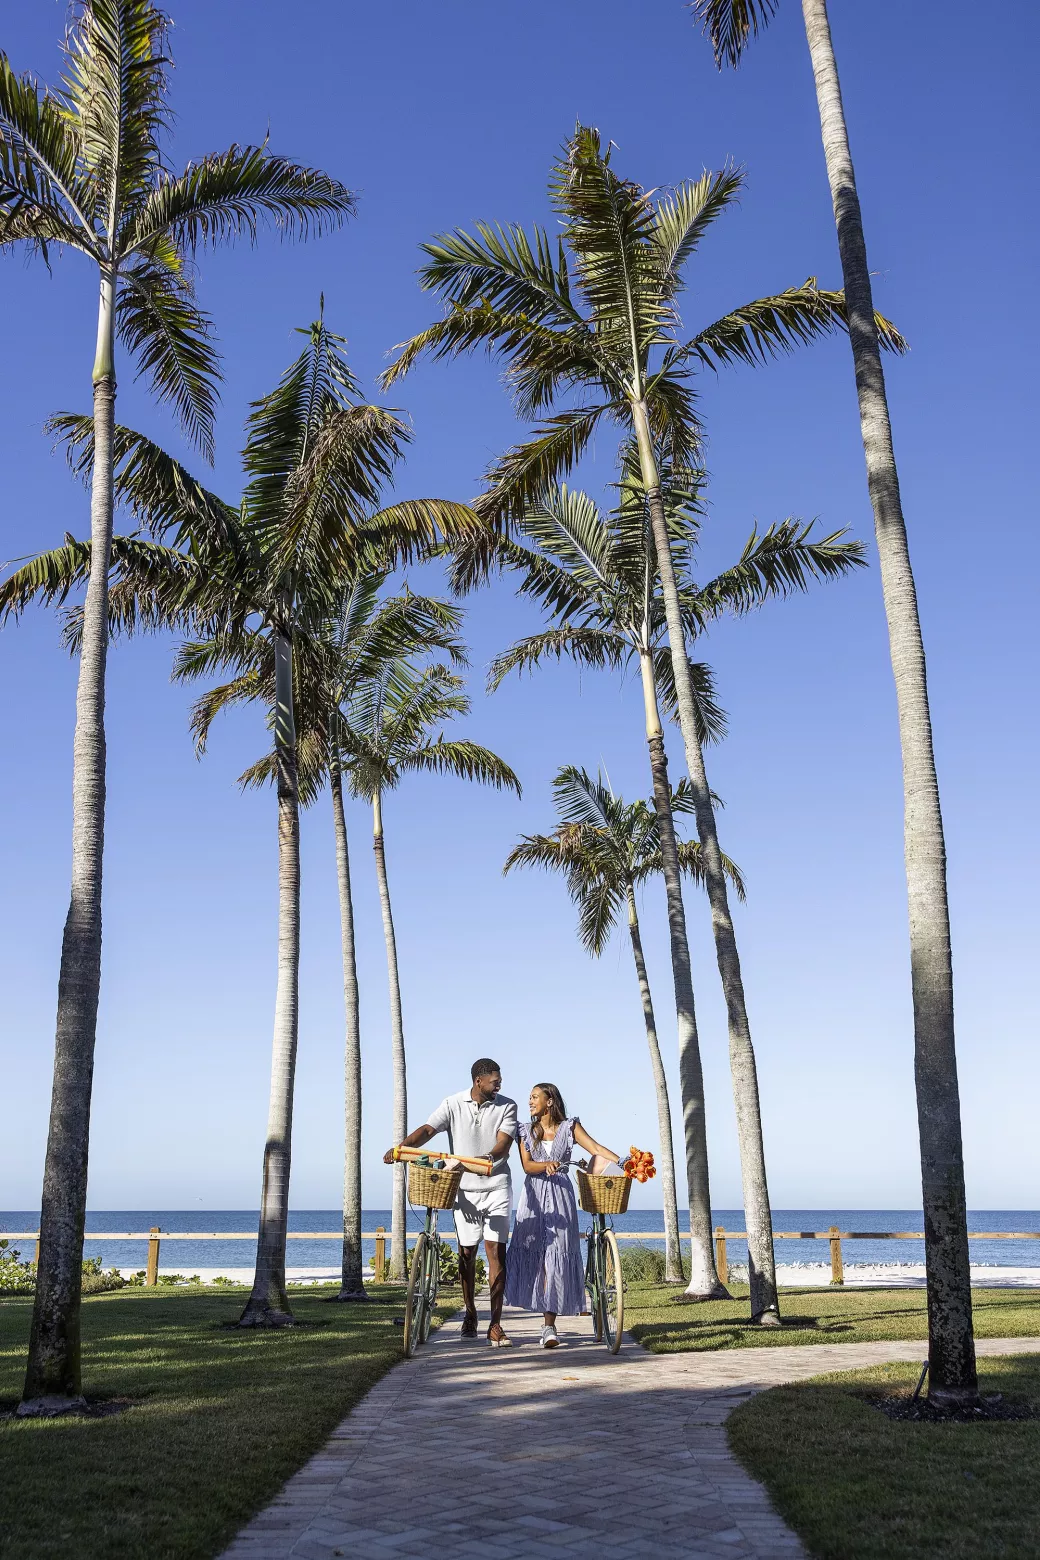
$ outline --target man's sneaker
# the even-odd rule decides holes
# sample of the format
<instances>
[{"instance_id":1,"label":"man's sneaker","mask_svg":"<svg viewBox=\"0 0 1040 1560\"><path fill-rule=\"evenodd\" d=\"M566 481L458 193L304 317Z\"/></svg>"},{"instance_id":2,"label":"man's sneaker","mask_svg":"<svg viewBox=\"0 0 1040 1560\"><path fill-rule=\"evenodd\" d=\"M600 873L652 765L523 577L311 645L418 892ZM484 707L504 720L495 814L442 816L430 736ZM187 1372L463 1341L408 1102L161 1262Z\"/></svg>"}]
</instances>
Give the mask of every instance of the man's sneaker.
<instances>
[{"instance_id":1,"label":"man's sneaker","mask_svg":"<svg viewBox=\"0 0 1040 1560\"><path fill-rule=\"evenodd\" d=\"M461 1330L461 1338L474 1339L478 1337L478 1319L476 1314L471 1315L467 1314L464 1319Z\"/></svg>"},{"instance_id":2,"label":"man's sneaker","mask_svg":"<svg viewBox=\"0 0 1040 1560\"><path fill-rule=\"evenodd\" d=\"M499 1348L512 1346L512 1342L505 1333L500 1324L496 1323L492 1323L488 1330L487 1337L487 1341L491 1347Z\"/></svg>"},{"instance_id":3,"label":"man's sneaker","mask_svg":"<svg viewBox=\"0 0 1040 1560\"><path fill-rule=\"evenodd\" d=\"M541 1331L540 1340L540 1344L542 1348L550 1349L559 1347L560 1343L556 1329L554 1325L544 1325Z\"/></svg>"}]
</instances>

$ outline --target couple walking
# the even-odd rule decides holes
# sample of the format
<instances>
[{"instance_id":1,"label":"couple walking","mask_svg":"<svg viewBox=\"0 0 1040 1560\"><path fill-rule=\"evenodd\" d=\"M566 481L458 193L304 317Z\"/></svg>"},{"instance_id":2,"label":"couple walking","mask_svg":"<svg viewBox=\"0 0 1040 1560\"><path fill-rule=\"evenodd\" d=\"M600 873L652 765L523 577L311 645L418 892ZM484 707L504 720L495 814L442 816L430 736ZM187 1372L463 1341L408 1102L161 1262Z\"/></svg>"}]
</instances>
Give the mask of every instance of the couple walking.
<instances>
[{"instance_id":1,"label":"couple walking","mask_svg":"<svg viewBox=\"0 0 1040 1560\"><path fill-rule=\"evenodd\" d=\"M555 1325L558 1315L578 1315L584 1310L584 1276L574 1190L565 1169L576 1146L611 1163L618 1157L589 1136L576 1116L568 1117L559 1088L547 1082L534 1085L529 1096L530 1121L519 1122L516 1102L501 1093L502 1080L500 1066L488 1057L473 1062L471 1088L445 1098L426 1122L405 1137L400 1147L421 1147L442 1130L448 1134L450 1154L489 1160L490 1176L464 1171L454 1215L459 1245L460 1273L465 1309L462 1337L478 1337L478 1318L475 1299L475 1264L479 1242L484 1240L489 1272L491 1317L486 1339L494 1347L510 1344L501 1324L503 1303L544 1313L540 1344L548 1349L560 1344ZM516 1141L525 1177L511 1237L512 1193L508 1154ZM383 1156L391 1164L394 1150Z\"/></svg>"}]
</instances>

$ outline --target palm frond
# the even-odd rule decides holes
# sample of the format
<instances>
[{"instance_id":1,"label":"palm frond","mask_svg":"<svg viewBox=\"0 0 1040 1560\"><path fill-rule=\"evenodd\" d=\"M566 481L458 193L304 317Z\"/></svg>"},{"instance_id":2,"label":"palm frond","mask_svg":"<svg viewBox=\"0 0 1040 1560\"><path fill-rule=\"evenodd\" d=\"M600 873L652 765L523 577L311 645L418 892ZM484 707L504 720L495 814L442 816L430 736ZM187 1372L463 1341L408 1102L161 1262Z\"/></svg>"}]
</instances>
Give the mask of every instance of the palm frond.
<instances>
[{"instance_id":1,"label":"palm frond","mask_svg":"<svg viewBox=\"0 0 1040 1560\"><path fill-rule=\"evenodd\" d=\"M471 506L456 501L421 498L400 500L381 509L367 519L363 530L374 551L388 563L395 566L432 556L436 550L472 543L483 543L488 535L488 522Z\"/></svg>"},{"instance_id":2,"label":"palm frond","mask_svg":"<svg viewBox=\"0 0 1040 1560\"><path fill-rule=\"evenodd\" d=\"M114 487L116 501L127 508L139 524L159 537L172 533L173 545L207 552L229 546L237 531L238 512L202 485L182 465L144 435L117 424L113 435ZM45 428L63 446L71 471L81 480L88 483L92 474L94 453L93 418L77 414L57 414L46 421Z\"/></svg>"},{"instance_id":3,"label":"palm frond","mask_svg":"<svg viewBox=\"0 0 1040 1560\"><path fill-rule=\"evenodd\" d=\"M171 404L187 437L193 441L212 465L214 454L214 426L220 358L213 341L212 323L196 302L191 289L176 271L141 257L136 262L121 269L116 305L116 321L119 338L139 363L139 373L148 377L157 400Z\"/></svg>"},{"instance_id":4,"label":"palm frond","mask_svg":"<svg viewBox=\"0 0 1040 1560\"><path fill-rule=\"evenodd\" d=\"M700 841L677 841L677 851L680 870L701 886L706 882L706 875ZM660 851L656 850L643 858L633 873L633 882L640 883L664 870ZM724 873L741 903L747 901L746 884L742 874L732 859L723 852L722 857Z\"/></svg>"},{"instance_id":5,"label":"palm frond","mask_svg":"<svg viewBox=\"0 0 1040 1560\"><path fill-rule=\"evenodd\" d=\"M516 520L548 490L557 485L575 465L588 446L602 417L613 409L609 402L560 412L533 429L531 437L509 450L491 466L487 474L488 489L474 502L474 508L490 522Z\"/></svg>"},{"instance_id":6,"label":"palm frond","mask_svg":"<svg viewBox=\"0 0 1040 1560\"><path fill-rule=\"evenodd\" d=\"M73 589L86 582L90 569L91 547L89 542L79 542L66 532L64 544L60 547L43 552L21 563L0 585L0 623L9 617L17 617L32 603L38 601L46 605L63 604Z\"/></svg>"},{"instance_id":7,"label":"palm frond","mask_svg":"<svg viewBox=\"0 0 1040 1560\"><path fill-rule=\"evenodd\" d=\"M585 881L575 877L571 894L577 903L579 912L578 925L580 942L591 955L597 957L601 955L616 927L627 898L626 886L623 880L610 876L601 876Z\"/></svg>"},{"instance_id":8,"label":"palm frond","mask_svg":"<svg viewBox=\"0 0 1040 1560\"><path fill-rule=\"evenodd\" d=\"M716 697L714 675L707 663L691 661L689 665L694 695L694 706L698 739L702 745L718 742L724 738L728 725L727 717ZM656 645L653 655L655 681L662 706L671 718L678 720L678 706L675 689L672 653L666 643Z\"/></svg>"},{"instance_id":9,"label":"palm frond","mask_svg":"<svg viewBox=\"0 0 1040 1560\"><path fill-rule=\"evenodd\" d=\"M535 866L554 871L569 872L573 864L564 840L559 834L523 836L518 844L509 853L503 867L503 876L518 867Z\"/></svg>"},{"instance_id":10,"label":"palm frond","mask_svg":"<svg viewBox=\"0 0 1040 1560\"><path fill-rule=\"evenodd\" d=\"M533 321L550 321L565 326L584 323L571 299L566 252L561 240L554 247L544 229L535 227L533 241L518 225L505 228L477 222L475 237L460 230L438 236L420 247L429 258L419 269L422 288L439 292L454 308L467 309L483 304L510 316L524 315Z\"/></svg>"},{"instance_id":11,"label":"palm frond","mask_svg":"<svg viewBox=\"0 0 1040 1560\"><path fill-rule=\"evenodd\" d=\"M102 250L93 223L95 187L79 162L76 136L53 96L41 92L31 75L16 76L5 53L0 53L0 247L24 238L42 250L46 258L48 242L69 244L99 259Z\"/></svg>"},{"instance_id":12,"label":"palm frond","mask_svg":"<svg viewBox=\"0 0 1040 1560\"><path fill-rule=\"evenodd\" d=\"M710 324L682 346L665 353L664 370L670 373L692 358L713 369L735 361L755 366L792 351L796 346L848 327L844 293L819 289L813 276L801 286L790 288L779 294L754 300ZM908 345L894 325L878 313L874 313L881 347L903 353Z\"/></svg>"},{"instance_id":13,"label":"palm frond","mask_svg":"<svg viewBox=\"0 0 1040 1560\"><path fill-rule=\"evenodd\" d=\"M597 628L560 627L546 630L519 640L493 660L488 671L487 687L489 692L495 691L513 670L521 675L534 670L546 660L568 658L580 665L597 668L620 666L631 652L631 647L623 637Z\"/></svg>"},{"instance_id":14,"label":"palm frond","mask_svg":"<svg viewBox=\"0 0 1040 1560\"><path fill-rule=\"evenodd\" d=\"M201 757L205 752L213 722L223 710L243 704L256 702L263 696L258 673L248 671L225 683L206 690L192 706L189 724L195 739L196 754Z\"/></svg>"},{"instance_id":15,"label":"palm frond","mask_svg":"<svg viewBox=\"0 0 1040 1560\"><path fill-rule=\"evenodd\" d=\"M245 237L255 243L261 225L273 226L284 238L308 238L340 227L356 210L356 195L329 175L269 152L265 146L234 146L191 165L178 177L164 177L132 216L122 237L122 250L128 254L148 246L157 233L172 233L179 244L192 252Z\"/></svg>"},{"instance_id":16,"label":"palm frond","mask_svg":"<svg viewBox=\"0 0 1040 1560\"><path fill-rule=\"evenodd\" d=\"M522 795L521 783L510 766L489 749L465 739L449 740L440 739L416 747L398 759L397 767L402 771L417 770L454 775L461 778L494 786L499 789L509 788Z\"/></svg>"},{"instance_id":17,"label":"palm frond","mask_svg":"<svg viewBox=\"0 0 1040 1560\"><path fill-rule=\"evenodd\" d=\"M812 537L813 524L790 519L770 526L765 533L752 532L737 564L714 578L697 592L695 611L702 624L725 613L743 614L761 605L767 599L806 590L811 581L836 578L868 564L863 542L841 540L848 534L845 529L820 537Z\"/></svg>"},{"instance_id":18,"label":"palm frond","mask_svg":"<svg viewBox=\"0 0 1040 1560\"><path fill-rule=\"evenodd\" d=\"M596 322L597 336L610 343L609 351L628 366L629 378L639 373L646 348L676 322L663 282L662 259L654 238L656 212L650 196L633 182L619 177L610 166L609 154L604 156L598 130L578 124L550 175L550 198L564 222L567 242L576 260L576 283Z\"/></svg>"},{"instance_id":19,"label":"palm frond","mask_svg":"<svg viewBox=\"0 0 1040 1560\"><path fill-rule=\"evenodd\" d=\"M724 62L736 68L748 43L766 27L778 9L780 0L692 0L692 7L713 47L716 65L721 69Z\"/></svg>"},{"instance_id":20,"label":"palm frond","mask_svg":"<svg viewBox=\"0 0 1040 1560\"><path fill-rule=\"evenodd\" d=\"M164 52L169 20L151 0L90 0L77 6L67 38L64 86L69 120L74 124L82 160L95 179L106 226L111 211L125 208L144 196L161 166L158 140L171 127L167 101L167 75L170 62Z\"/></svg>"},{"instance_id":21,"label":"palm frond","mask_svg":"<svg viewBox=\"0 0 1040 1560\"><path fill-rule=\"evenodd\" d=\"M710 225L738 198L745 181L744 170L728 167L714 173L705 171L699 180L686 182L658 199L652 240L659 249L664 276L673 286L677 284L683 267L692 256Z\"/></svg>"}]
</instances>

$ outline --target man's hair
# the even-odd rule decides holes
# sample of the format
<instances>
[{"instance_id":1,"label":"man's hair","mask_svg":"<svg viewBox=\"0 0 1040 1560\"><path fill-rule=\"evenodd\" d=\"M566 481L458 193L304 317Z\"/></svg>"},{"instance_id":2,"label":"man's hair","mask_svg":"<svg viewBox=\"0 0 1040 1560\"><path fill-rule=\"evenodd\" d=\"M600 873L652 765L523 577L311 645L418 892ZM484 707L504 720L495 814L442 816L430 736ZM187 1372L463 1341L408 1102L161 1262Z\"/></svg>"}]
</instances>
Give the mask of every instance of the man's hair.
<instances>
[{"instance_id":1,"label":"man's hair","mask_svg":"<svg viewBox=\"0 0 1040 1560\"><path fill-rule=\"evenodd\" d=\"M472 1082L476 1081L478 1077L492 1074L501 1073L500 1064L489 1058L485 1057L477 1060L472 1064L471 1073Z\"/></svg>"}]
</instances>

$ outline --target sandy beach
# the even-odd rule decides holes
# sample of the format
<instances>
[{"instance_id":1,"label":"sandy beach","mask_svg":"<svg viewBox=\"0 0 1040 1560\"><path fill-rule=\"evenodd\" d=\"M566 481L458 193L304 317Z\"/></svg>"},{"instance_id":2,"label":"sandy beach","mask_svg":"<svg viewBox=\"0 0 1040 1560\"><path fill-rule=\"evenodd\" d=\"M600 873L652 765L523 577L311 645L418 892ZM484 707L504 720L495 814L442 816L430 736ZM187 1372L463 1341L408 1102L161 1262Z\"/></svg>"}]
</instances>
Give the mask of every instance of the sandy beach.
<instances>
[{"instance_id":1,"label":"sandy beach","mask_svg":"<svg viewBox=\"0 0 1040 1560\"><path fill-rule=\"evenodd\" d=\"M846 1287L925 1287L925 1269L923 1264L846 1264L844 1269ZM971 1271L973 1285L979 1287L1040 1288L1040 1267L973 1265ZM800 1287L830 1284L830 1267L828 1263L777 1265L777 1280L781 1287ZM196 1276L209 1285L219 1276L244 1284L251 1284L253 1277L253 1267L199 1267L184 1276ZM287 1267L287 1281L297 1283L329 1283L340 1277L339 1266L322 1267ZM185 1271L181 1268L162 1263L159 1270L161 1275ZM119 1270L128 1278L140 1269L123 1267ZM372 1268L366 1268L363 1273L367 1281L372 1278Z\"/></svg>"}]
</instances>

